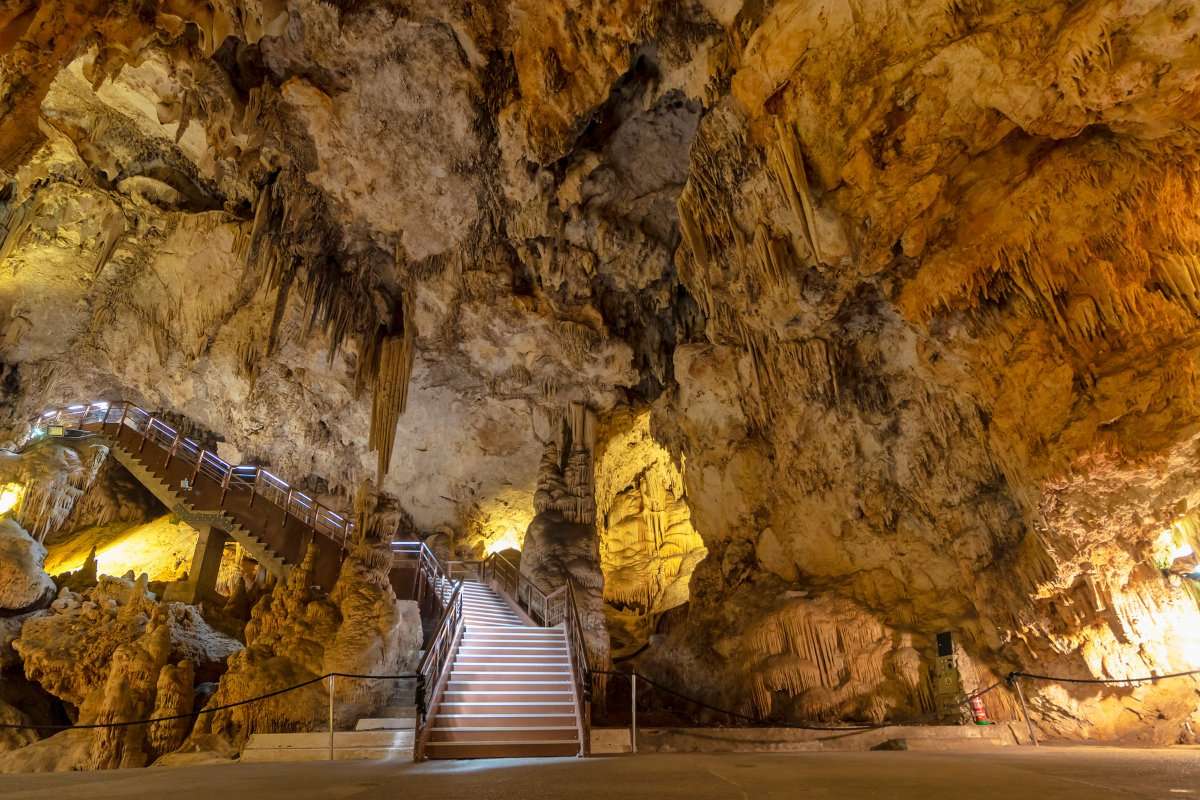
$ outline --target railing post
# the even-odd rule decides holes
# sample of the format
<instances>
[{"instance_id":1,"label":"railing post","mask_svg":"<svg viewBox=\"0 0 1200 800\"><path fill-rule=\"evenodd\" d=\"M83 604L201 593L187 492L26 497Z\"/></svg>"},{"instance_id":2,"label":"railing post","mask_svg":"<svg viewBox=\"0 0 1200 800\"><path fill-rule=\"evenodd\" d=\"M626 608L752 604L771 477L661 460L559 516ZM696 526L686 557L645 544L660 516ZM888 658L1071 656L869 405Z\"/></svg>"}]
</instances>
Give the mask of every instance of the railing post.
<instances>
[{"instance_id":1,"label":"railing post","mask_svg":"<svg viewBox=\"0 0 1200 800\"><path fill-rule=\"evenodd\" d=\"M223 507L233 471L232 466L229 466L226 471L221 486L222 490L219 503L219 507Z\"/></svg>"},{"instance_id":2,"label":"railing post","mask_svg":"<svg viewBox=\"0 0 1200 800\"><path fill-rule=\"evenodd\" d=\"M254 499L258 491L259 483L261 479L261 467L255 467L255 478L250 491L250 496L248 506L249 508L253 508Z\"/></svg>"},{"instance_id":3,"label":"railing post","mask_svg":"<svg viewBox=\"0 0 1200 800\"><path fill-rule=\"evenodd\" d=\"M153 423L156 417L152 416L148 419L143 431L142 440L138 448L138 452L141 453L144 448L148 436L152 428Z\"/></svg>"},{"instance_id":4,"label":"railing post","mask_svg":"<svg viewBox=\"0 0 1200 800\"><path fill-rule=\"evenodd\" d=\"M329 760L334 761L334 702L335 686L336 676L330 675L328 711L329 747Z\"/></svg>"},{"instance_id":5,"label":"railing post","mask_svg":"<svg viewBox=\"0 0 1200 800\"><path fill-rule=\"evenodd\" d=\"M637 735L637 672L631 673L631 752L635 754L638 752Z\"/></svg>"},{"instance_id":6,"label":"railing post","mask_svg":"<svg viewBox=\"0 0 1200 800\"><path fill-rule=\"evenodd\" d=\"M121 418L119 422L115 437L115 440L119 440L120 435L124 426L129 407L129 403L124 403Z\"/></svg>"},{"instance_id":7,"label":"railing post","mask_svg":"<svg viewBox=\"0 0 1200 800\"><path fill-rule=\"evenodd\" d=\"M194 489L195 484L204 456L209 451L201 450L197 455L197 459L190 478L190 484Z\"/></svg>"},{"instance_id":8,"label":"railing post","mask_svg":"<svg viewBox=\"0 0 1200 800\"><path fill-rule=\"evenodd\" d=\"M1019 677L1013 676L1013 683L1016 687L1022 710L1027 726L1030 738L1033 746L1038 747L1039 745L1028 710Z\"/></svg>"},{"instance_id":9,"label":"railing post","mask_svg":"<svg viewBox=\"0 0 1200 800\"><path fill-rule=\"evenodd\" d=\"M89 404L85 406L79 421L79 429L81 430L85 429L86 424L88 415L93 404Z\"/></svg>"},{"instance_id":10,"label":"railing post","mask_svg":"<svg viewBox=\"0 0 1200 800\"><path fill-rule=\"evenodd\" d=\"M294 490L289 486L289 487L283 508L283 514L281 522L282 525L286 526L287 522L287 516L289 511L293 493Z\"/></svg>"},{"instance_id":11,"label":"railing post","mask_svg":"<svg viewBox=\"0 0 1200 800\"><path fill-rule=\"evenodd\" d=\"M167 457L163 467L164 471L168 468L175 454L182 435L181 432L176 432L176 435L168 451Z\"/></svg>"}]
</instances>

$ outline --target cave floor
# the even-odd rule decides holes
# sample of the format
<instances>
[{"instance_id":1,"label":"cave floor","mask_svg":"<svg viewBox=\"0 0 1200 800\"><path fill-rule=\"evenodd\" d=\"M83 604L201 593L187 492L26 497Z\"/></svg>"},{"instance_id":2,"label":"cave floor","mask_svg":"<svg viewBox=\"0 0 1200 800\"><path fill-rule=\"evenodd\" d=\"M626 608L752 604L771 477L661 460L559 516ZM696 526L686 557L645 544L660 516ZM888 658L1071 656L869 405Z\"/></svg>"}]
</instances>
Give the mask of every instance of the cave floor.
<instances>
[{"instance_id":1,"label":"cave floor","mask_svg":"<svg viewBox=\"0 0 1200 800\"><path fill-rule=\"evenodd\" d=\"M305 800L309 798L465 798L471 800L565 798L686 798L690 800L709 798L895 798L993 798L1016 799L1181 798L1200 794L1200 748L1142 749L1043 747L1006 749L1001 751L679 755L650 755L587 759L499 760L405 764L366 761L329 763L226 765L87 773L0 776L0 795L7 800L54 797L104 800L108 798L159 797L177 800L253 797L257 800Z\"/></svg>"}]
</instances>

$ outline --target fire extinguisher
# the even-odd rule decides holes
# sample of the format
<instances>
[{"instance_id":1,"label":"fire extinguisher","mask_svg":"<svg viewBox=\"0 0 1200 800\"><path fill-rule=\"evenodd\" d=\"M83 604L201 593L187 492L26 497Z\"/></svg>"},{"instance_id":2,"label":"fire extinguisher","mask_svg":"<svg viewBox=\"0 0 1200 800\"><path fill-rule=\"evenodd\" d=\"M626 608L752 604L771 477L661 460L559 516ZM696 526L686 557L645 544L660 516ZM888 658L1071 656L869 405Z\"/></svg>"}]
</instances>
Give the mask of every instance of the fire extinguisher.
<instances>
[{"instance_id":1,"label":"fire extinguisher","mask_svg":"<svg viewBox=\"0 0 1200 800\"><path fill-rule=\"evenodd\" d=\"M978 725L986 725L991 724L989 719L981 696L976 695L969 698L969 702L970 708L974 722Z\"/></svg>"}]
</instances>

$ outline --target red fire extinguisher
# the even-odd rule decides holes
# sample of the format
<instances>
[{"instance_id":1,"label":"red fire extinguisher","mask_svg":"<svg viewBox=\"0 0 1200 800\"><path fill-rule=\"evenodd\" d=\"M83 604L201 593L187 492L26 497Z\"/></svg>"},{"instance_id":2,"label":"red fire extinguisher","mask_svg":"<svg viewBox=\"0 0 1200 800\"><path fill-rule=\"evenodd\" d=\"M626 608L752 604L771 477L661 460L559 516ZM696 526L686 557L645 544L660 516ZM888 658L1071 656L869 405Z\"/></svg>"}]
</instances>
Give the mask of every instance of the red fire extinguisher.
<instances>
[{"instance_id":1,"label":"red fire extinguisher","mask_svg":"<svg viewBox=\"0 0 1200 800\"><path fill-rule=\"evenodd\" d=\"M991 724L989 719L981 696L970 696L969 703L974 722L978 725L982 725Z\"/></svg>"}]
</instances>

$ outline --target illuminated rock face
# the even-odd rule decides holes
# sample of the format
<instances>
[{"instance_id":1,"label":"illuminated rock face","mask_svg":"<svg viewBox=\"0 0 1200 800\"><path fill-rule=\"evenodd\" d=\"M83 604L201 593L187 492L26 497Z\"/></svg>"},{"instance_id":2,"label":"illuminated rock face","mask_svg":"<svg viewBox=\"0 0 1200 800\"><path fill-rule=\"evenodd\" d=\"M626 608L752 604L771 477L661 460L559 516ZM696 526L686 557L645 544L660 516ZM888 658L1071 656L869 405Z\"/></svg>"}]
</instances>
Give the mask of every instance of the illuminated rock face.
<instances>
[{"instance_id":1,"label":"illuminated rock face","mask_svg":"<svg viewBox=\"0 0 1200 800\"><path fill-rule=\"evenodd\" d=\"M2 519L0 523L0 608L9 613L34 610L49 604L57 590L43 568L47 550L11 519Z\"/></svg>"},{"instance_id":2,"label":"illuminated rock face","mask_svg":"<svg viewBox=\"0 0 1200 800\"><path fill-rule=\"evenodd\" d=\"M596 460L597 532L599 537L601 566L604 574L604 597L614 640L614 651L620 656L643 646L661 614L688 601L690 579L695 566L708 554L701 537L691 523L683 478L671 455L651 437L648 412L640 415L620 414L610 420Z\"/></svg>"},{"instance_id":3,"label":"illuminated rock face","mask_svg":"<svg viewBox=\"0 0 1200 800\"><path fill-rule=\"evenodd\" d=\"M77 710L79 723L115 722L190 712L196 678L212 680L240 644L208 626L195 608L177 603L158 604L146 590L145 581L102 577L96 586L80 594L64 588L47 613L25 619L13 646L26 678ZM26 740L0 758L0 772L77 770L145 766L159 756L176 749L191 723L186 721L145 726L68 730L38 741Z\"/></svg>"},{"instance_id":4,"label":"illuminated rock face","mask_svg":"<svg viewBox=\"0 0 1200 800\"><path fill-rule=\"evenodd\" d=\"M938 631L953 631L980 684L1015 668L1080 677L1120 677L1195 665L1200 614L1186 578L1163 575L1158 540L1170 528L1195 547L1197 413L1197 79L1189 64L1200 18L1185 7L1087 2L671 2L273 3L245 0L150 9L119 2L102 18L81 0L51 0L30 17L0 17L0 98L12 111L0 118L0 403L13 427L51 403L130 396L335 501L378 463L370 449L374 337L402 316L417 329L412 379L383 493L409 528L476 554L517 540L535 514L577 515L587 464L555 452L562 485L537 481L549 429L570 401L596 412L594 531L577 549L599 554L613 636L641 647L638 666L748 710L861 718L918 713ZM1195 682L1130 688L1028 687L1035 714L1048 733L1171 741L1199 728ZM877 644L841 635L841 615L877 635ZM844 670L813 669L811 653L828 653Z\"/></svg>"},{"instance_id":5,"label":"illuminated rock face","mask_svg":"<svg viewBox=\"0 0 1200 800\"><path fill-rule=\"evenodd\" d=\"M329 596L317 596L312 587L312 562L308 559L255 606L245 630L246 648L232 656L211 701L213 705L231 703L291 686L330 672L360 675L392 675L410 673L416 668L422 641L421 622L416 602L397 599L389 581L391 551L360 542L351 549ZM215 734L241 747L252 732L308 731L325 720L330 700L326 684L317 683L280 697L207 715L198 722L192 737ZM338 729L352 729L359 718L368 716L386 703L394 687L392 682L343 680L335 696Z\"/></svg>"}]
</instances>

